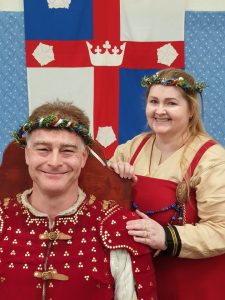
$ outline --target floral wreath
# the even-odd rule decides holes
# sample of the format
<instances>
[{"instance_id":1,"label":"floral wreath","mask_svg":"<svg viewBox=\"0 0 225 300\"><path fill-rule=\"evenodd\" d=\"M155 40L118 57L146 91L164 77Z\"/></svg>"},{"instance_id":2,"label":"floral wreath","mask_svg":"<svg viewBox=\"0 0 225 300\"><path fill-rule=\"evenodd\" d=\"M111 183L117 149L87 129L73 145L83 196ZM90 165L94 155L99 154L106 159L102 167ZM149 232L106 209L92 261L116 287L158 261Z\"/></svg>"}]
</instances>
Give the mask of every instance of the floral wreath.
<instances>
[{"instance_id":1,"label":"floral wreath","mask_svg":"<svg viewBox=\"0 0 225 300\"><path fill-rule=\"evenodd\" d=\"M196 82L194 87L191 86L183 77L175 78L170 79L160 78L158 72L157 73L149 77L148 76L144 76L141 81L141 86L144 87L149 87L155 84L161 84L167 86L174 86L181 87L186 93L193 94L198 93L202 93L203 89L207 86L205 82Z\"/></svg>"},{"instance_id":2,"label":"floral wreath","mask_svg":"<svg viewBox=\"0 0 225 300\"><path fill-rule=\"evenodd\" d=\"M83 140L86 145L89 145L93 143L93 140L89 132L88 128L83 125L82 123L78 122L79 123L74 123L66 119L65 119L53 114L54 115L50 115L43 117L40 118L36 121L32 121L28 119L23 126L21 126L19 130L12 133L12 136L18 144L19 144L25 147L26 143L25 137L32 131L36 129L46 128L48 129L52 129L56 128L61 129L66 129L79 135Z\"/></svg>"}]
</instances>

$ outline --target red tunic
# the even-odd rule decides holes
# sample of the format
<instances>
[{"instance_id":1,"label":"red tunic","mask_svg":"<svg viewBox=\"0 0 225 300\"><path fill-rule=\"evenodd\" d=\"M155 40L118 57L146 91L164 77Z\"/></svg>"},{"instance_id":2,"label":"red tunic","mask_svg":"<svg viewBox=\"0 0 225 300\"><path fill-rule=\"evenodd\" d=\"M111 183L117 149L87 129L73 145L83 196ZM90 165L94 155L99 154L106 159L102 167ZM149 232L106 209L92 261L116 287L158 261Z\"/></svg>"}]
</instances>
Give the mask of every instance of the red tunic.
<instances>
[{"instance_id":1,"label":"red tunic","mask_svg":"<svg viewBox=\"0 0 225 300\"><path fill-rule=\"evenodd\" d=\"M159 300L208 300L223 299L225 279L225 255L221 255L216 257L201 259L186 259L178 257L173 257L159 256L154 259L155 266L158 297ZM167 180L152 178L150 177L138 176L137 184L134 186L133 195L134 202L138 205L139 209L145 212L149 210L156 211L168 206L176 202L176 193L177 183ZM186 215L186 223L193 224L199 221L195 193L193 189L190 194L190 199L185 203ZM165 226L170 222L174 214L174 210L168 210L151 216L151 218ZM195 168L198 162L204 153L215 142L209 141L200 149L194 158L188 170L193 174ZM133 163L145 142L143 140L130 162Z\"/></svg>"},{"instance_id":2,"label":"red tunic","mask_svg":"<svg viewBox=\"0 0 225 300\"><path fill-rule=\"evenodd\" d=\"M15 199L4 199L0 213L0 300L7 300L15 299L20 300L30 299L35 300L71 300L77 299L90 300L103 299L107 300L114 299L114 281L110 269L110 249L127 249L130 253L139 296L138 299L156 299L156 291L154 275L150 252L147 247L141 246L128 236L125 224L127 220L136 218L135 214L109 201L99 201L92 199L86 199L81 205L75 214L57 217L50 236L49 226L47 217L35 217L21 202L21 198ZM146 273L147 277L142 275Z\"/></svg>"}]
</instances>

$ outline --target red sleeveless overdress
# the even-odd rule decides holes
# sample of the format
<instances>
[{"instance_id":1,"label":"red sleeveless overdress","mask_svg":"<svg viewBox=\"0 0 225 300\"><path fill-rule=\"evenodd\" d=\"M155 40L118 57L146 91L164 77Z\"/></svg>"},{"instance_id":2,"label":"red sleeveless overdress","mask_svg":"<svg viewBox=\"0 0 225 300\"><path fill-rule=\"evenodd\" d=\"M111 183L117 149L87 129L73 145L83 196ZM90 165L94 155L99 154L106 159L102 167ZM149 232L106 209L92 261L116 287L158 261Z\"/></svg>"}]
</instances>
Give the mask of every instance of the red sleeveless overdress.
<instances>
[{"instance_id":1,"label":"red sleeveless overdress","mask_svg":"<svg viewBox=\"0 0 225 300\"><path fill-rule=\"evenodd\" d=\"M171 257L159 255L154 260L156 271L156 280L158 296L158 300L220 300L225 299L225 255L202 259L188 259L177 257ZM176 201L176 193L177 183L167 180L160 179L142 176L138 176L138 180L133 189L133 199L141 211L145 212L149 210L159 210L170 205ZM190 194L190 199L185 203L186 213L186 223L193 224L198 223L198 214L194 189ZM189 171L193 174L194 170L205 151L216 143L210 140L203 145L196 154L189 167ZM169 210L152 216L151 218L165 226L169 223L174 214L174 210ZM139 152L149 137L148 135L141 143L129 163L133 164Z\"/></svg>"}]
</instances>

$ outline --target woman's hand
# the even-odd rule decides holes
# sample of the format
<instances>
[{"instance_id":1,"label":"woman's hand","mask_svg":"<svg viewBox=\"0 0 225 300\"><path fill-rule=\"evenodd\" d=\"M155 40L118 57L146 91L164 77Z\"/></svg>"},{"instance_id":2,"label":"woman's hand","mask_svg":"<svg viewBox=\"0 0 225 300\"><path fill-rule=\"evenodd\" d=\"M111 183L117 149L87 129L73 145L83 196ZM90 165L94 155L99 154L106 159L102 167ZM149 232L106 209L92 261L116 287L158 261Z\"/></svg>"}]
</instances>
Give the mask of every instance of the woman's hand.
<instances>
[{"instance_id":1,"label":"woman's hand","mask_svg":"<svg viewBox=\"0 0 225 300\"><path fill-rule=\"evenodd\" d=\"M108 166L114 170L121 178L130 179L131 179L135 182L137 181L137 177L134 172L134 166L130 164L127 162L121 162L123 161L115 162L110 162L109 160L108 165Z\"/></svg>"},{"instance_id":2,"label":"woman's hand","mask_svg":"<svg viewBox=\"0 0 225 300\"><path fill-rule=\"evenodd\" d=\"M138 210L136 210L137 214L143 219L141 219L129 221L128 220L126 228L128 229L128 234L133 236L135 241L138 242L145 244L149 246L154 249L161 250L166 250L165 237L165 232L163 228L160 224L155 221L151 219L145 214Z\"/></svg>"}]
</instances>

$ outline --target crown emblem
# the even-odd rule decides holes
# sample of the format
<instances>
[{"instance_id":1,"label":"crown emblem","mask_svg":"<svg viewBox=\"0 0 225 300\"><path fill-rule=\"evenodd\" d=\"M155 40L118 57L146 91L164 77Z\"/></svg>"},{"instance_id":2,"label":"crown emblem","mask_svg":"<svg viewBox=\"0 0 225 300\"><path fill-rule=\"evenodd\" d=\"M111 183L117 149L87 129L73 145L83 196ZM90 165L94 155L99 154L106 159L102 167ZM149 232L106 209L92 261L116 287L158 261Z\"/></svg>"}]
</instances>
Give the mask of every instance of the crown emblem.
<instances>
[{"instance_id":1,"label":"crown emblem","mask_svg":"<svg viewBox=\"0 0 225 300\"><path fill-rule=\"evenodd\" d=\"M104 53L102 53L102 49L98 46L93 50L92 51L93 46L87 40L86 42L88 49L91 62L92 66L118 66L122 64L124 54L125 50L126 42L125 42L120 46L120 50L116 45L112 48L110 43L107 41L103 44L103 48L105 49ZM108 50L111 49L110 51Z\"/></svg>"},{"instance_id":2,"label":"crown emblem","mask_svg":"<svg viewBox=\"0 0 225 300\"><path fill-rule=\"evenodd\" d=\"M51 9L53 8L57 9L58 8L64 8L69 9L69 8L71 1L72 0L47 0L49 8Z\"/></svg>"}]
</instances>

